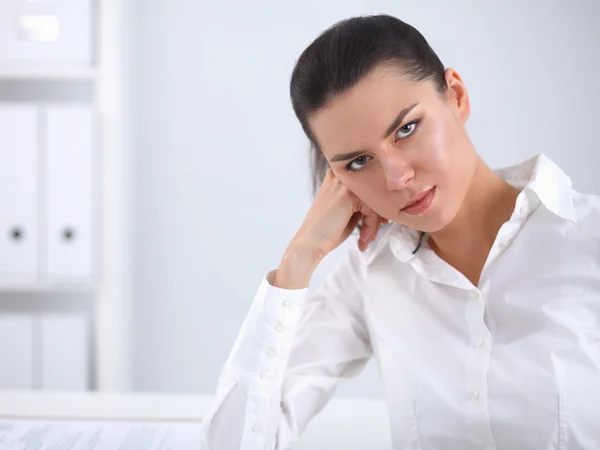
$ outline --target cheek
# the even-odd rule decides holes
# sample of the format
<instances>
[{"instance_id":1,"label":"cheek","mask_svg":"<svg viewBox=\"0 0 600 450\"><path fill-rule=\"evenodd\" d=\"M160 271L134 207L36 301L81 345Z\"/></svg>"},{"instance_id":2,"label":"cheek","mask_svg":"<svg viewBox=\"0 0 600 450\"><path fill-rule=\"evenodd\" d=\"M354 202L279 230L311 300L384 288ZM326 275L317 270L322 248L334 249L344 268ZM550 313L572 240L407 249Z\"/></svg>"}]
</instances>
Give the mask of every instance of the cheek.
<instances>
[{"instance_id":1,"label":"cheek","mask_svg":"<svg viewBox=\"0 0 600 450\"><path fill-rule=\"evenodd\" d=\"M368 204L372 202L377 196L373 184L368 181L371 179L363 174L358 175L349 178L345 183L344 183L350 191L356 195L360 200Z\"/></svg>"},{"instance_id":2,"label":"cheek","mask_svg":"<svg viewBox=\"0 0 600 450\"><path fill-rule=\"evenodd\" d=\"M440 185L442 194L444 198L445 209L450 219L454 216L463 202L472 180L475 163L475 154L465 129L463 125L453 120L447 120L443 125L437 128L431 139L432 158L437 172L437 181Z\"/></svg>"},{"instance_id":3,"label":"cheek","mask_svg":"<svg viewBox=\"0 0 600 450\"><path fill-rule=\"evenodd\" d=\"M414 145L419 161L417 169L417 173L422 172L437 178L443 178L451 159L449 154L449 150L452 146L452 137L447 125L441 119L436 120L431 120L424 127L420 137Z\"/></svg>"},{"instance_id":4,"label":"cheek","mask_svg":"<svg viewBox=\"0 0 600 450\"><path fill-rule=\"evenodd\" d=\"M388 192L385 186L385 178L380 178L382 174L373 174L363 174L347 179L343 182L351 192L355 195L367 206L377 213L383 215L387 214L387 209L389 209L388 200Z\"/></svg>"},{"instance_id":5,"label":"cheek","mask_svg":"<svg viewBox=\"0 0 600 450\"><path fill-rule=\"evenodd\" d=\"M464 176L464 168L469 162L465 150L468 146L465 145L465 132L462 126L450 117L441 117L437 120L434 120L432 126L423 134L425 139L419 147L428 149L423 153L425 159L422 163L428 172L433 172L440 183L444 183L444 180L455 181Z\"/></svg>"}]
</instances>

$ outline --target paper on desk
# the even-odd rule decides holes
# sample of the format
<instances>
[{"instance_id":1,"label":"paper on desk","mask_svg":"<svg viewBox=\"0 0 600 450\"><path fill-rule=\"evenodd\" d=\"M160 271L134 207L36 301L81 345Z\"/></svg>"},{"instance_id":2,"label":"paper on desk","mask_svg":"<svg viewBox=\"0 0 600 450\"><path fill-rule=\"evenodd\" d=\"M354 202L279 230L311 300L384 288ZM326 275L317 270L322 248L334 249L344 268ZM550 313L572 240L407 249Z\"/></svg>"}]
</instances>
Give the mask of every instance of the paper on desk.
<instances>
[{"instance_id":1,"label":"paper on desk","mask_svg":"<svg viewBox=\"0 0 600 450\"><path fill-rule=\"evenodd\" d=\"M4 419L0 418L0 450L189 450L198 450L200 446L200 422L170 422L114 421L24 420Z\"/></svg>"}]
</instances>

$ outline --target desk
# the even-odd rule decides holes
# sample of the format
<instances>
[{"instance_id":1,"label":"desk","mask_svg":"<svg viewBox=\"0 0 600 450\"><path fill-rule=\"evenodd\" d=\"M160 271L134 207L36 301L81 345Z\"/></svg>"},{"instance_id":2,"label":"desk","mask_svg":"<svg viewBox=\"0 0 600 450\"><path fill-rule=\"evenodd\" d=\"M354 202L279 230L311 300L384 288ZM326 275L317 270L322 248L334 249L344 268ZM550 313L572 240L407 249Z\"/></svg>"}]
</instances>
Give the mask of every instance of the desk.
<instances>
[{"instance_id":1,"label":"desk","mask_svg":"<svg viewBox=\"0 0 600 450\"><path fill-rule=\"evenodd\" d=\"M207 395L127 393L64 392L28 391L0 391L0 417L16 417L60 419L64 418L81 419L101 419L120 420L127 419L174 420L200 420L204 411L209 407L212 397Z\"/></svg>"},{"instance_id":2,"label":"desk","mask_svg":"<svg viewBox=\"0 0 600 450\"><path fill-rule=\"evenodd\" d=\"M23 391L0 391L0 417L17 417L55 419L98 419L121 420L129 419L150 420L174 420L197 421L201 420L202 415L212 402L212 396L195 394L116 393ZM339 399L333 398L327 406L311 423L294 450L322 450L336 448L352 449L387 450L391 449L391 437L385 404L381 400L367 399Z\"/></svg>"}]
</instances>

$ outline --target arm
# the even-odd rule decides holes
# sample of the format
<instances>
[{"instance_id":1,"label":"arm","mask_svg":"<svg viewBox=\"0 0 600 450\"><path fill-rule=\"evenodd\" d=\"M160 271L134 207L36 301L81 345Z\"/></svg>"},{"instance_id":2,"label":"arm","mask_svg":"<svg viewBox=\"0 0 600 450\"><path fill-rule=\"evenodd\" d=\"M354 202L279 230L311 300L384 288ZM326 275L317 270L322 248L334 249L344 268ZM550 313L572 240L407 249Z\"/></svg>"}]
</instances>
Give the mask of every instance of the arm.
<instances>
[{"instance_id":1,"label":"arm","mask_svg":"<svg viewBox=\"0 0 600 450\"><path fill-rule=\"evenodd\" d=\"M278 272L271 272L260 286L231 353L222 371L217 390L217 399L203 420L203 450L277 450L289 448L299 437L310 421L326 404L340 382L358 374L370 358L371 350L367 332L363 322L360 288L363 271L359 253L351 250L348 255L328 276L319 290L307 298L307 289L286 289L275 287Z\"/></svg>"}]
</instances>

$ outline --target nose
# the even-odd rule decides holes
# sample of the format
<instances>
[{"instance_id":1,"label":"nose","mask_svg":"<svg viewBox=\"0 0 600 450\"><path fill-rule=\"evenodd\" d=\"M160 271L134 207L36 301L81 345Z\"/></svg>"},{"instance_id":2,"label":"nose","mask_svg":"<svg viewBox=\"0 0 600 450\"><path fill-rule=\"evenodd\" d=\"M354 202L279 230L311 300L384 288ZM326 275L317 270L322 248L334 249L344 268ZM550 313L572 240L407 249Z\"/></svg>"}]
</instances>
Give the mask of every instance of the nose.
<instances>
[{"instance_id":1,"label":"nose","mask_svg":"<svg viewBox=\"0 0 600 450\"><path fill-rule=\"evenodd\" d=\"M386 180L386 184L389 190L403 190L414 177L415 173L410 164L398 154L398 149L395 149L394 154L386 152L384 154L381 158L381 162Z\"/></svg>"}]
</instances>

